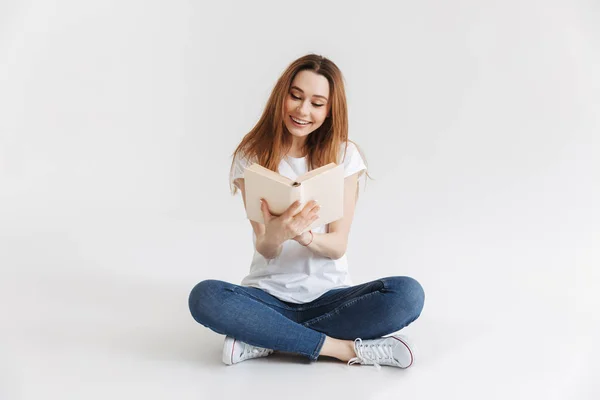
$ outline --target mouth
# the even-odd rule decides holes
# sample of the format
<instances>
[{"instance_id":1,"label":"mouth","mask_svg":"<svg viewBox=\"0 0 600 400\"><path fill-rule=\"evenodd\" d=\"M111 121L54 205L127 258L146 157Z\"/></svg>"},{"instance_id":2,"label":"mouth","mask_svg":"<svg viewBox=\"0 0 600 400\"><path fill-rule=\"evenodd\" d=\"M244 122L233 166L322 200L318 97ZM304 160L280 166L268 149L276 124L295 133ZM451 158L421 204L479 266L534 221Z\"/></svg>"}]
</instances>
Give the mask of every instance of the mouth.
<instances>
[{"instance_id":1,"label":"mouth","mask_svg":"<svg viewBox=\"0 0 600 400\"><path fill-rule=\"evenodd\" d=\"M292 122L295 126L302 127L310 125L312 123L309 121L304 121L304 120L293 117L290 114L290 118Z\"/></svg>"}]
</instances>

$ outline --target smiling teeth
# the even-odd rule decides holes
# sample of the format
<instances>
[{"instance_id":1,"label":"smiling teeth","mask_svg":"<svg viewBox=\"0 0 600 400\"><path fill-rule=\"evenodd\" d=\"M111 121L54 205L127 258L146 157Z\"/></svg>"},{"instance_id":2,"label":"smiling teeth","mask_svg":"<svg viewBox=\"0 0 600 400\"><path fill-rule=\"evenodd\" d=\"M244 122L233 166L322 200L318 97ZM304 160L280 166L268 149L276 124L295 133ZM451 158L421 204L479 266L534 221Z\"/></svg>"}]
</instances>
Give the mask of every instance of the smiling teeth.
<instances>
[{"instance_id":1,"label":"smiling teeth","mask_svg":"<svg viewBox=\"0 0 600 400\"><path fill-rule=\"evenodd\" d=\"M294 118L295 117L291 117L293 121L294 121L302 125L306 125L310 123L311 122L303 122Z\"/></svg>"}]
</instances>

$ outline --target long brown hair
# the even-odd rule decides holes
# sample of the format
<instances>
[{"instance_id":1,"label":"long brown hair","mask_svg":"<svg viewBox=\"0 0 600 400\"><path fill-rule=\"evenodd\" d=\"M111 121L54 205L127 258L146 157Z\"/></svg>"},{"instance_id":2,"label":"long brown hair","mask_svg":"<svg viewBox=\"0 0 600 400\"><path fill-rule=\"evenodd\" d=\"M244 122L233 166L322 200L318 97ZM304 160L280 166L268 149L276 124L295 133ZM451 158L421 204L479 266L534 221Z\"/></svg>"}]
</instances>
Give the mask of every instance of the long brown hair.
<instances>
[{"instance_id":1,"label":"long brown hair","mask_svg":"<svg viewBox=\"0 0 600 400\"><path fill-rule=\"evenodd\" d=\"M309 70L321 75L328 80L330 88L330 113L321 126L309 134L306 140L305 145L309 170L314 169L332 162L339 164L345 159L348 142L348 117L346 97L342 73L332 61L322 56L314 54L308 54L292 62L283 73L275 85L271 93L262 115L252 130L246 134L233 153L230 174L230 182L233 175L235 159L239 152L244 158L252 159L264 167L276 172L282 159L288 152L292 144L292 138L284 123L284 102L289 91L294 78L300 71ZM338 159L340 147L344 144L344 154L342 160ZM354 142L350 141L356 146L366 165L366 160L361 150ZM237 191L237 187L233 184L231 189L233 196Z\"/></svg>"}]
</instances>

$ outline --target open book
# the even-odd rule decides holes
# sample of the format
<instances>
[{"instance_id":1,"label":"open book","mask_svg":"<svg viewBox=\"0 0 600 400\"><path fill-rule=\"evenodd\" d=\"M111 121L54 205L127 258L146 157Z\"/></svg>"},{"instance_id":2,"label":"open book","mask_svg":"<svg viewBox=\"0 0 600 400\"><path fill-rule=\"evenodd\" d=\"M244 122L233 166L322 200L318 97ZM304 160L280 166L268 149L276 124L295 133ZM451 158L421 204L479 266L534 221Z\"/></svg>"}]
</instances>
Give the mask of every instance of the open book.
<instances>
[{"instance_id":1,"label":"open book","mask_svg":"<svg viewBox=\"0 0 600 400\"><path fill-rule=\"evenodd\" d=\"M260 198L264 198L268 203L270 214L281 215L295 200L301 200L297 212L301 211L306 203L315 199L321 207L318 212L319 218L304 230L306 231L337 220L343 218L344 194L344 173L343 164L332 163L312 170L294 180L287 178L256 163L245 169L244 174L246 209L248 219L261 223L265 223L260 207Z\"/></svg>"}]
</instances>

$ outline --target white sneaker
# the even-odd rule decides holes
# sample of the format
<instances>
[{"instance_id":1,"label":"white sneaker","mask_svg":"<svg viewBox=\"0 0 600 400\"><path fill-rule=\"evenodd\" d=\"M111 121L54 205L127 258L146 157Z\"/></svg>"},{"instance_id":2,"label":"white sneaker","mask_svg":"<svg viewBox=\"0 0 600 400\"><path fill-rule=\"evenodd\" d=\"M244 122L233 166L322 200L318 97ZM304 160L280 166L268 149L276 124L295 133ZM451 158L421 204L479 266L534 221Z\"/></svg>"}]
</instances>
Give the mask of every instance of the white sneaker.
<instances>
[{"instance_id":1,"label":"white sneaker","mask_svg":"<svg viewBox=\"0 0 600 400\"><path fill-rule=\"evenodd\" d=\"M243 342L227 335L225 338L222 355L222 360L225 364L230 365L252 358L264 357L270 355L274 350L254 346Z\"/></svg>"},{"instance_id":2,"label":"white sneaker","mask_svg":"<svg viewBox=\"0 0 600 400\"><path fill-rule=\"evenodd\" d=\"M355 339L354 346L356 357L349 360L348 365L357 363L365 365L375 365L378 370L381 368L380 365L385 365L406 368L410 367L414 361L414 346L409 344L406 337L402 335L392 335L392 336L368 340L363 340L360 338Z\"/></svg>"}]
</instances>

